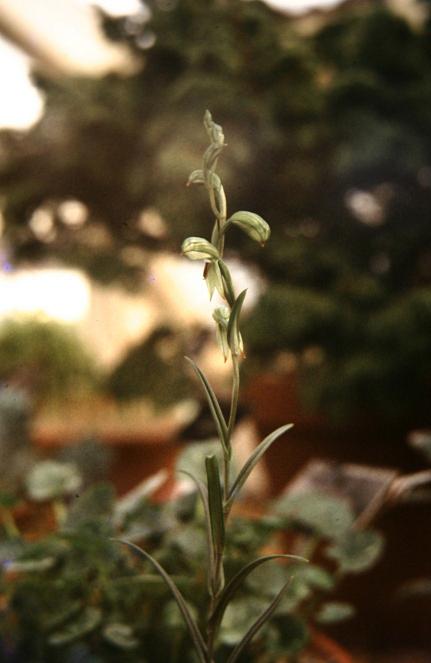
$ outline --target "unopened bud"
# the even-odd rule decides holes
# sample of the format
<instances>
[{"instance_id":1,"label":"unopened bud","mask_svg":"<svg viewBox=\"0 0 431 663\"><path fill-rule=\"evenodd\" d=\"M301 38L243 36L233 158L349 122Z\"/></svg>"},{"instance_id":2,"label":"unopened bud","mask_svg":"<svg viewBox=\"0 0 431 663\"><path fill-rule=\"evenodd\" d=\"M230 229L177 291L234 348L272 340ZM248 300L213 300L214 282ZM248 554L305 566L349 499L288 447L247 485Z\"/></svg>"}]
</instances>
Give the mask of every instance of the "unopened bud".
<instances>
[{"instance_id":1,"label":"unopened bud","mask_svg":"<svg viewBox=\"0 0 431 663\"><path fill-rule=\"evenodd\" d=\"M226 330L228 325L230 314L230 309L226 306L221 306L214 309L212 316L216 323L226 328Z\"/></svg>"},{"instance_id":2,"label":"unopened bud","mask_svg":"<svg viewBox=\"0 0 431 663\"><path fill-rule=\"evenodd\" d=\"M210 261L219 259L219 253L216 247L207 240L200 237L190 237L185 239L182 245L182 253L191 260L206 260Z\"/></svg>"},{"instance_id":3,"label":"unopened bud","mask_svg":"<svg viewBox=\"0 0 431 663\"><path fill-rule=\"evenodd\" d=\"M202 184L205 182L205 178L203 170L199 169L198 170L194 170L190 175L187 182L187 186L189 186L192 184Z\"/></svg>"},{"instance_id":4,"label":"unopened bud","mask_svg":"<svg viewBox=\"0 0 431 663\"><path fill-rule=\"evenodd\" d=\"M230 348L232 355L237 356L243 358L245 357L244 348L242 337L241 333L237 330L235 330L231 337L231 344Z\"/></svg>"},{"instance_id":5,"label":"unopened bud","mask_svg":"<svg viewBox=\"0 0 431 663\"><path fill-rule=\"evenodd\" d=\"M224 284L219 265L218 261L212 261L211 263L207 263L204 275L207 284L210 300L212 297L215 289L224 298Z\"/></svg>"},{"instance_id":6,"label":"unopened bud","mask_svg":"<svg viewBox=\"0 0 431 663\"><path fill-rule=\"evenodd\" d=\"M238 211L230 217L229 222L234 224L241 228L249 237L263 245L264 245L270 236L270 227L266 221L261 217L254 213L246 211Z\"/></svg>"},{"instance_id":7,"label":"unopened bud","mask_svg":"<svg viewBox=\"0 0 431 663\"><path fill-rule=\"evenodd\" d=\"M204 115L204 125L211 142L218 145L224 145L224 136L222 127L213 121L211 113L207 110Z\"/></svg>"},{"instance_id":8,"label":"unopened bud","mask_svg":"<svg viewBox=\"0 0 431 663\"><path fill-rule=\"evenodd\" d=\"M224 361L227 361L230 353L227 331L229 318L230 314L230 310L225 306L216 308L213 312L213 318L217 324L216 331L216 335L217 341L219 346L222 351L224 357Z\"/></svg>"}]
</instances>

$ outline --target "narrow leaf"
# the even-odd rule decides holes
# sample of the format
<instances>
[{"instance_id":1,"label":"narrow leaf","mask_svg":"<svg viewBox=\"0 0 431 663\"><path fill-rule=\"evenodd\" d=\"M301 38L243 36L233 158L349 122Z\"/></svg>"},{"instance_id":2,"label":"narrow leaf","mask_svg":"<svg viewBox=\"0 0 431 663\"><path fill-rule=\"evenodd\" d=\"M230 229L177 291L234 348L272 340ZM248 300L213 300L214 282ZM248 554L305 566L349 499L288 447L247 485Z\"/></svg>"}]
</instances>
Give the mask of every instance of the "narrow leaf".
<instances>
[{"instance_id":1,"label":"narrow leaf","mask_svg":"<svg viewBox=\"0 0 431 663\"><path fill-rule=\"evenodd\" d=\"M207 489L203 482L186 470L180 470L180 472L190 477L194 482L200 495L203 505L206 524L205 531L206 529L207 545L209 564L209 571L208 575L210 579L214 576L215 566L214 550L213 549L211 535L211 520L209 506ZM210 583L208 583L210 590Z\"/></svg>"},{"instance_id":2,"label":"narrow leaf","mask_svg":"<svg viewBox=\"0 0 431 663\"><path fill-rule=\"evenodd\" d=\"M252 571L263 563L276 559L292 559L306 563L308 560L299 556L279 553L280 554L273 554L260 557L246 565L238 572L234 576L225 587L218 600L210 618L211 622L217 624L221 623L224 613L234 594Z\"/></svg>"},{"instance_id":3,"label":"narrow leaf","mask_svg":"<svg viewBox=\"0 0 431 663\"><path fill-rule=\"evenodd\" d=\"M227 333L229 345L233 354L239 354L236 350L238 343L236 342L239 336L239 318L244 300L247 292L245 288L236 299L233 305L229 320L227 329Z\"/></svg>"},{"instance_id":4,"label":"narrow leaf","mask_svg":"<svg viewBox=\"0 0 431 663\"><path fill-rule=\"evenodd\" d=\"M226 662L227 663L235 663L251 640L270 618L278 606L284 594L290 583L290 578L275 597L267 608L258 618L249 629L230 655Z\"/></svg>"},{"instance_id":5,"label":"narrow leaf","mask_svg":"<svg viewBox=\"0 0 431 663\"><path fill-rule=\"evenodd\" d=\"M225 454L230 455L230 446L227 425L222 412L217 398L212 388L204 374L194 361L188 357L185 357L187 361L191 364L196 374L201 382L205 392L211 413L215 422L220 440Z\"/></svg>"},{"instance_id":6,"label":"narrow leaf","mask_svg":"<svg viewBox=\"0 0 431 663\"><path fill-rule=\"evenodd\" d=\"M293 424L287 424L275 430L262 441L256 448L245 463L236 478L231 487L225 507L228 511L232 504L232 503L256 465L271 445L283 434L293 427Z\"/></svg>"},{"instance_id":7,"label":"narrow leaf","mask_svg":"<svg viewBox=\"0 0 431 663\"><path fill-rule=\"evenodd\" d=\"M224 547L225 531L224 520L223 501L218 462L215 455L208 455L205 460L208 488L208 498L211 530L213 546L216 553L220 554Z\"/></svg>"},{"instance_id":8,"label":"narrow leaf","mask_svg":"<svg viewBox=\"0 0 431 663\"><path fill-rule=\"evenodd\" d=\"M225 262L221 258L218 262L223 279L225 284L224 295L232 308L235 302L235 297L233 285L231 276L228 268Z\"/></svg>"},{"instance_id":9,"label":"narrow leaf","mask_svg":"<svg viewBox=\"0 0 431 663\"><path fill-rule=\"evenodd\" d=\"M189 609L181 593L169 575L161 565L147 552L131 542L119 539L112 539L127 546L132 550L132 551L150 561L165 581L172 593L177 603L188 629L201 663L209 663L207 653L207 649L199 629L191 614Z\"/></svg>"}]
</instances>

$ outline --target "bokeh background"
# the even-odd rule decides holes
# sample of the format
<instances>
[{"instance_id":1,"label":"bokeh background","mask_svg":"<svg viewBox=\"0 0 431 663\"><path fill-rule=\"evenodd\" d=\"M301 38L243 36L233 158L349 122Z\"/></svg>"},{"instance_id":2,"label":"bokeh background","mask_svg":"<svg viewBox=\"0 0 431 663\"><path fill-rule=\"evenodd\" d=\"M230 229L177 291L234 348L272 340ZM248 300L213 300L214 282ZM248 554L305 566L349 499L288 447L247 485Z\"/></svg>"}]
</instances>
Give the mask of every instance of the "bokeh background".
<instances>
[{"instance_id":1,"label":"bokeh background","mask_svg":"<svg viewBox=\"0 0 431 663\"><path fill-rule=\"evenodd\" d=\"M38 451L57 453L90 436L118 450L114 480L123 491L156 468L153 449L163 441L197 435L194 424L206 431L199 395L184 366L183 354L193 354L210 373L221 396L227 393L227 372L213 339L210 305L200 270L178 256L185 236L210 234L211 220L205 196L199 188L184 188L190 172L199 166L206 141L201 119L207 107L224 129L228 144L220 166L230 211L249 208L269 221L273 235L264 250L234 231L227 258L239 285L249 285L244 327L246 351L242 405L261 434L289 419L297 424L290 444L270 450L266 494L276 494L310 458L319 457L391 468L403 473L427 469L427 463L409 442L429 444L431 377L431 5L428 0L146 0L3 0L0 9L0 236L0 372L5 464L11 464L11 436L29 435ZM425 521L419 519L397 560L407 559ZM419 545L418 574L425 569L430 541ZM28 429L20 429L23 412L29 415ZM414 635L426 640L424 623Z\"/></svg>"},{"instance_id":2,"label":"bokeh background","mask_svg":"<svg viewBox=\"0 0 431 663\"><path fill-rule=\"evenodd\" d=\"M373 416L391 426L421 426L429 422L431 280L430 207L431 172L430 159L429 6L427 2L213 2L103 2L90 6L83 2L2 3L2 117L0 178L2 217L2 316L18 311L39 311L76 327L93 355L108 369L118 363L131 342L139 342L162 323L174 326L206 325L202 293L182 295L178 278L192 281L176 257L182 237L208 225L206 202L200 191L183 189L189 171L197 165L206 140L201 129L201 115L207 106L224 127L230 146L222 167L231 209L254 209L271 223L273 239L264 253L235 236L243 267L253 273L256 291L246 333L251 368L297 373L301 401L307 409L318 409L336 421ZM117 373L114 389L139 390L139 385L124 385Z\"/></svg>"}]
</instances>

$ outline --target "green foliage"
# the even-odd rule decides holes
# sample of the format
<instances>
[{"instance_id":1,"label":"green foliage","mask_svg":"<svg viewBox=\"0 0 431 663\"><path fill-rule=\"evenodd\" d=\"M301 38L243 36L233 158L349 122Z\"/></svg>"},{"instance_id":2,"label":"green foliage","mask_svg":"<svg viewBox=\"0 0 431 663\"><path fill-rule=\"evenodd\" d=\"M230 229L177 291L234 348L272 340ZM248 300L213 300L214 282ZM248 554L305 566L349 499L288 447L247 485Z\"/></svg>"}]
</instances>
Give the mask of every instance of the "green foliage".
<instances>
[{"instance_id":1,"label":"green foliage","mask_svg":"<svg viewBox=\"0 0 431 663\"><path fill-rule=\"evenodd\" d=\"M24 477L34 461L34 452L31 447L30 426L32 409L30 396L21 388L4 383L0 389L0 504L4 506L11 506L15 501Z\"/></svg>"},{"instance_id":2,"label":"green foliage","mask_svg":"<svg viewBox=\"0 0 431 663\"><path fill-rule=\"evenodd\" d=\"M366 569L378 558L382 547L378 534L356 531L349 506L320 493L283 498L276 506L275 517L248 526L246 533L238 531L238 521L229 520L234 498L263 454L291 425L283 426L264 439L232 480L232 435L236 421L240 384L240 363L244 356L239 319L246 292L236 295L228 265L223 260L227 230L239 224L249 238L263 242L270 236L269 225L259 216L245 211L228 216L224 189L215 170L225 144L223 131L206 111L203 121L210 143L204 154L202 176L191 176L194 184L203 183L207 192L214 221L210 240L193 236L183 241L183 252L189 259L206 261L204 275L210 282L210 297L215 285L226 302L223 325L216 319L225 357L231 360L232 386L228 416L224 415L205 374L191 361L208 401L217 431L221 464L215 454L205 456L206 482L192 475L199 499L188 505L197 517L184 525L184 503L178 510L159 506L161 519L166 508L173 527L162 529L154 516L158 509L144 500L128 509L115 508L112 491L108 485L95 487L83 494L69 510L58 500L76 489L76 478L66 464L61 467L50 462L28 481L33 498L50 499L57 508L59 531L35 544L24 543L3 566L6 598L12 607L10 638L14 636L19 657L31 653L42 661L56 661L72 655L74 643L81 643L93 654L109 660L136 660L149 659L193 661L195 654L201 663L214 663L222 654L227 663L297 652L307 643L308 631L304 620L313 608L313 592L325 593L332 589L335 576ZM313 552L322 542L336 567L333 576L314 565L308 573L300 571L304 557L279 554L250 558L251 552L262 547L261 531L272 534L289 522L307 539L307 550ZM329 620L347 616L347 608L323 603L319 617ZM309 320L312 325L327 308L313 293ZM124 537L132 531L139 540L139 525L147 528L144 548ZM267 564L293 557L297 578L290 567L281 565L268 572ZM185 0L178 7L196 6L194 0ZM209 278L208 269L216 264L218 269ZM257 24L253 21L243 24L252 30ZM204 553L208 562L204 574L202 568ZM177 608L184 621L179 621L173 607ZM8 571L17 574L8 583ZM329 324L334 317L329 307Z\"/></svg>"},{"instance_id":3,"label":"green foliage","mask_svg":"<svg viewBox=\"0 0 431 663\"><path fill-rule=\"evenodd\" d=\"M354 518L352 510L347 502L319 492L307 492L298 494L282 496L275 503L275 512L286 520L286 522L294 523L321 536L331 538L337 538L344 535L353 526Z\"/></svg>"},{"instance_id":4,"label":"green foliage","mask_svg":"<svg viewBox=\"0 0 431 663\"><path fill-rule=\"evenodd\" d=\"M330 624L332 623L346 620L354 616L355 612L354 607L348 603L336 602L328 602L322 605L316 617L317 621L322 624Z\"/></svg>"},{"instance_id":5,"label":"green foliage","mask_svg":"<svg viewBox=\"0 0 431 663\"><path fill-rule=\"evenodd\" d=\"M325 542L324 552L327 557L337 562L338 574L364 572L376 564L383 552L384 542L380 533L372 530L359 530L355 528L355 519L349 504L344 500L330 496L320 492L307 492L283 496L277 499L274 504L274 511L284 522L288 526L296 529L303 533L312 540ZM316 573L313 567L307 567L300 571L301 578L312 587L329 590L334 581L329 577L320 574L320 569Z\"/></svg>"},{"instance_id":6,"label":"green foliage","mask_svg":"<svg viewBox=\"0 0 431 663\"><path fill-rule=\"evenodd\" d=\"M62 528L36 543L28 543L16 539L0 545L0 590L8 602L8 608L0 628L0 642L7 640L21 659L32 654L35 663L58 663L69 660L78 645L86 648L86 660L99 657L101 661L134 663L157 660L162 654L166 663L174 663L178 655L188 663L194 659L183 621L162 578L108 538L116 535L127 536L134 531L137 538L167 568L184 597L193 617L204 614L206 583L202 570L205 560L204 517L195 499L190 518L183 519L183 497L163 505L153 504L147 495L128 513L118 511L110 484L96 484L71 502ZM337 570L335 574L318 564L305 564L292 560L287 565L273 560L256 561L263 544L274 546L275 539L286 529L285 519L275 513L260 520L231 517L226 544L226 583L230 582L249 564L253 565L244 582L234 582L236 589L222 623L220 654L228 657L253 622L275 597L286 582L290 584L271 621L259 633L243 654L249 661L276 660L279 655L300 651L308 641L308 625L314 618L323 623L348 617L347 608L328 600L336 585L337 576L359 571L358 562L361 556L364 570L364 552L370 564L368 532L361 533L362 547L358 538L345 553L331 556ZM330 546L345 546L346 533L336 537L308 529L308 546L330 541Z\"/></svg>"},{"instance_id":7,"label":"green foliage","mask_svg":"<svg viewBox=\"0 0 431 663\"><path fill-rule=\"evenodd\" d=\"M37 399L42 402L54 402L63 397L83 390L87 391L95 388L97 381L97 370L93 361L71 328L52 321L46 321L35 318L6 320L0 327L0 378L6 382L17 380L26 383Z\"/></svg>"},{"instance_id":8,"label":"green foliage","mask_svg":"<svg viewBox=\"0 0 431 663\"><path fill-rule=\"evenodd\" d=\"M168 407L183 399L190 397L193 393L189 382L184 375L184 364L185 342L178 333L174 333L170 328L163 326L153 331L148 338L129 349L107 378L106 389L121 401L128 401L145 397L160 407Z\"/></svg>"},{"instance_id":9,"label":"green foliage","mask_svg":"<svg viewBox=\"0 0 431 663\"><path fill-rule=\"evenodd\" d=\"M306 348L318 346L324 359L319 367L299 371L306 402L340 418L367 411L394 423L427 416L427 381L415 360L407 366L394 347L399 336L395 323L387 320L390 342L378 351L367 322L430 286L430 199L431 117L429 20L414 28L382 3L363 3L338 11L307 37L297 34L294 23L260 2L180 0L168 6L151 1L151 19L144 23L141 16L104 20L108 35L130 49L143 68L130 77L109 76L101 80L79 79L61 83L37 76L48 102L45 118L26 135L2 134L1 193L4 199L5 234L15 260L38 260L50 254L82 267L104 283L115 280L128 287L142 286L147 251L176 247L186 234L193 234L193 219L205 213L201 197L172 194L197 164L200 149L193 140L197 107L210 106L229 130L230 163L224 165L224 176L236 173L229 197L234 210L243 210L246 204L271 221L273 239L264 255L238 228L232 228L232 248L259 266L272 285L257 311L250 333L251 347L266 364L281 351L294 351L300 359ZM81 226L69 226L62 216L62 204L70 199L84 202L89 216ZM53 232L47 237L37 236L28 224L34 211L42 207L53 217ZM158 210L166 223L166 230L154 233L139 222L142 210ZM423 320L411 326L408 346L415 348L428 329ZM282 334L272 334L266 312L275 315Z\"/></svg>"},{"instance_id":10,"label":"green foliage","mask_svg":"<svg viewBox=\"0 0 431 663\"><path fill-rule=\"evenodd\" d=\"M337 561L342 572L357 573L363 572L374 565L381 555L383 547L383 538L378 532L370 531L357 531L353 530L346 533L327 549L327 555Z\"/></svg>"},{"instance_id":11,"label":"green foliage","mask_svg":"<svg viewBox=\"0 0 431 663\"><path fill-rule=\"evenodd\" d=\"M71 463L65 463L49 460L45 460L37 463L30 471L26 479L26 489L28 494L33 501L41 501L50 500L63 497L77 491L81 487L82 479L76 466Z\"/></svg>"},{"instance_id":12,"label":"green foliage","mask_svg":"<svg viewBox=\"0 0 431 663\"><path fill-rule=\"evenodd\" d=\"M92 486L85 491L77 500L73 502L68 512L67 518L64 524L66 529L72 529L88 527L103 527L109 523L112 518L114 511L114 503L115 497L113 487L108 483L99 483Z\"/></svg>"}]
</instances>

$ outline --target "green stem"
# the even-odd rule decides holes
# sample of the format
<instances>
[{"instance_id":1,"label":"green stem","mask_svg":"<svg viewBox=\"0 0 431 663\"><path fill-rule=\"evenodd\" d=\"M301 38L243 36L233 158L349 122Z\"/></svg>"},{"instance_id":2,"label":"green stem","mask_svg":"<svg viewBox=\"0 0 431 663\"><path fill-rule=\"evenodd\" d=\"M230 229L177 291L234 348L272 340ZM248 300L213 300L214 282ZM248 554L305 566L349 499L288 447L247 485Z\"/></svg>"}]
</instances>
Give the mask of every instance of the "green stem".
<instances>
[{"instance_id":1,"label":"green stem","mask_svg":"<svg viewBox=\"0 0 431 663\"><path fill-rule=\"evenodd\" d=\"M240 382L239 361L238 357L236 355L232 355L232 387L230 411L228 425L228 433L229 449L231 452L231 440L236 419L239 395ZM230 473L231 453L229 456L225 455L224 460L224 499L227 500L230 488L229 481Z\"/></svg>"},{"instance_id":2,"label":"green stem","mask_svg":"<svg viewBox=\"0 0 431 663\"><path fill-rule=\"evenodd\" d=\"M223 237L227 231L233 224L231 220L229 218L223 225L221 229L221 233Z\"/></svg>"},{"instance_id":3,"label":"green stem","mask_svg":"<svg viewBox=\"0 0 431 663\"><path fill-rule=\"evenodd\" d=\"M211 663L213 662L214 652L214 648L216 636L216 631L214 625L210 619L210 617L214 609L216 602L216 597L212 596L211 599L208 611L207 630L207 642L208 658Z\"/></svg>"},{"instance_id":4,"label":"green stem","mask_svg":"<svg viewBox=\"0 0 431 663\"><path fill-rule=\"evenodd\" d=\"M226 454L223 459L224 463L224 499L225 503L228 498L230 486L230 464L231 460L229 456Z\"/></svg>"},{"instance_id":5,"label":"green stem","mask_svg":"<svg viewBox=\"0 0 431 663\"><path fill-rule=\"evenodd\" d=\"M209 193L210 203L212 211L218 222L220 221L220 213L217 207L215 199L214 190L212 187L209 189Z\"/></svg>"},{"instance_id":6,"label":"green stem","mask_svg":"<svg viewBox=\"0 0 431 663\"><path fill-rule=\"evenodd\" d=\"M237 355L232 355L232 369L233 375L232 388L231 403L229 419L228 424L228 439L230 440L232 435L234 426L236 421L238 402L239 397L240 379L239 363L239 359Z\"/></svg>"}]
</instances>

